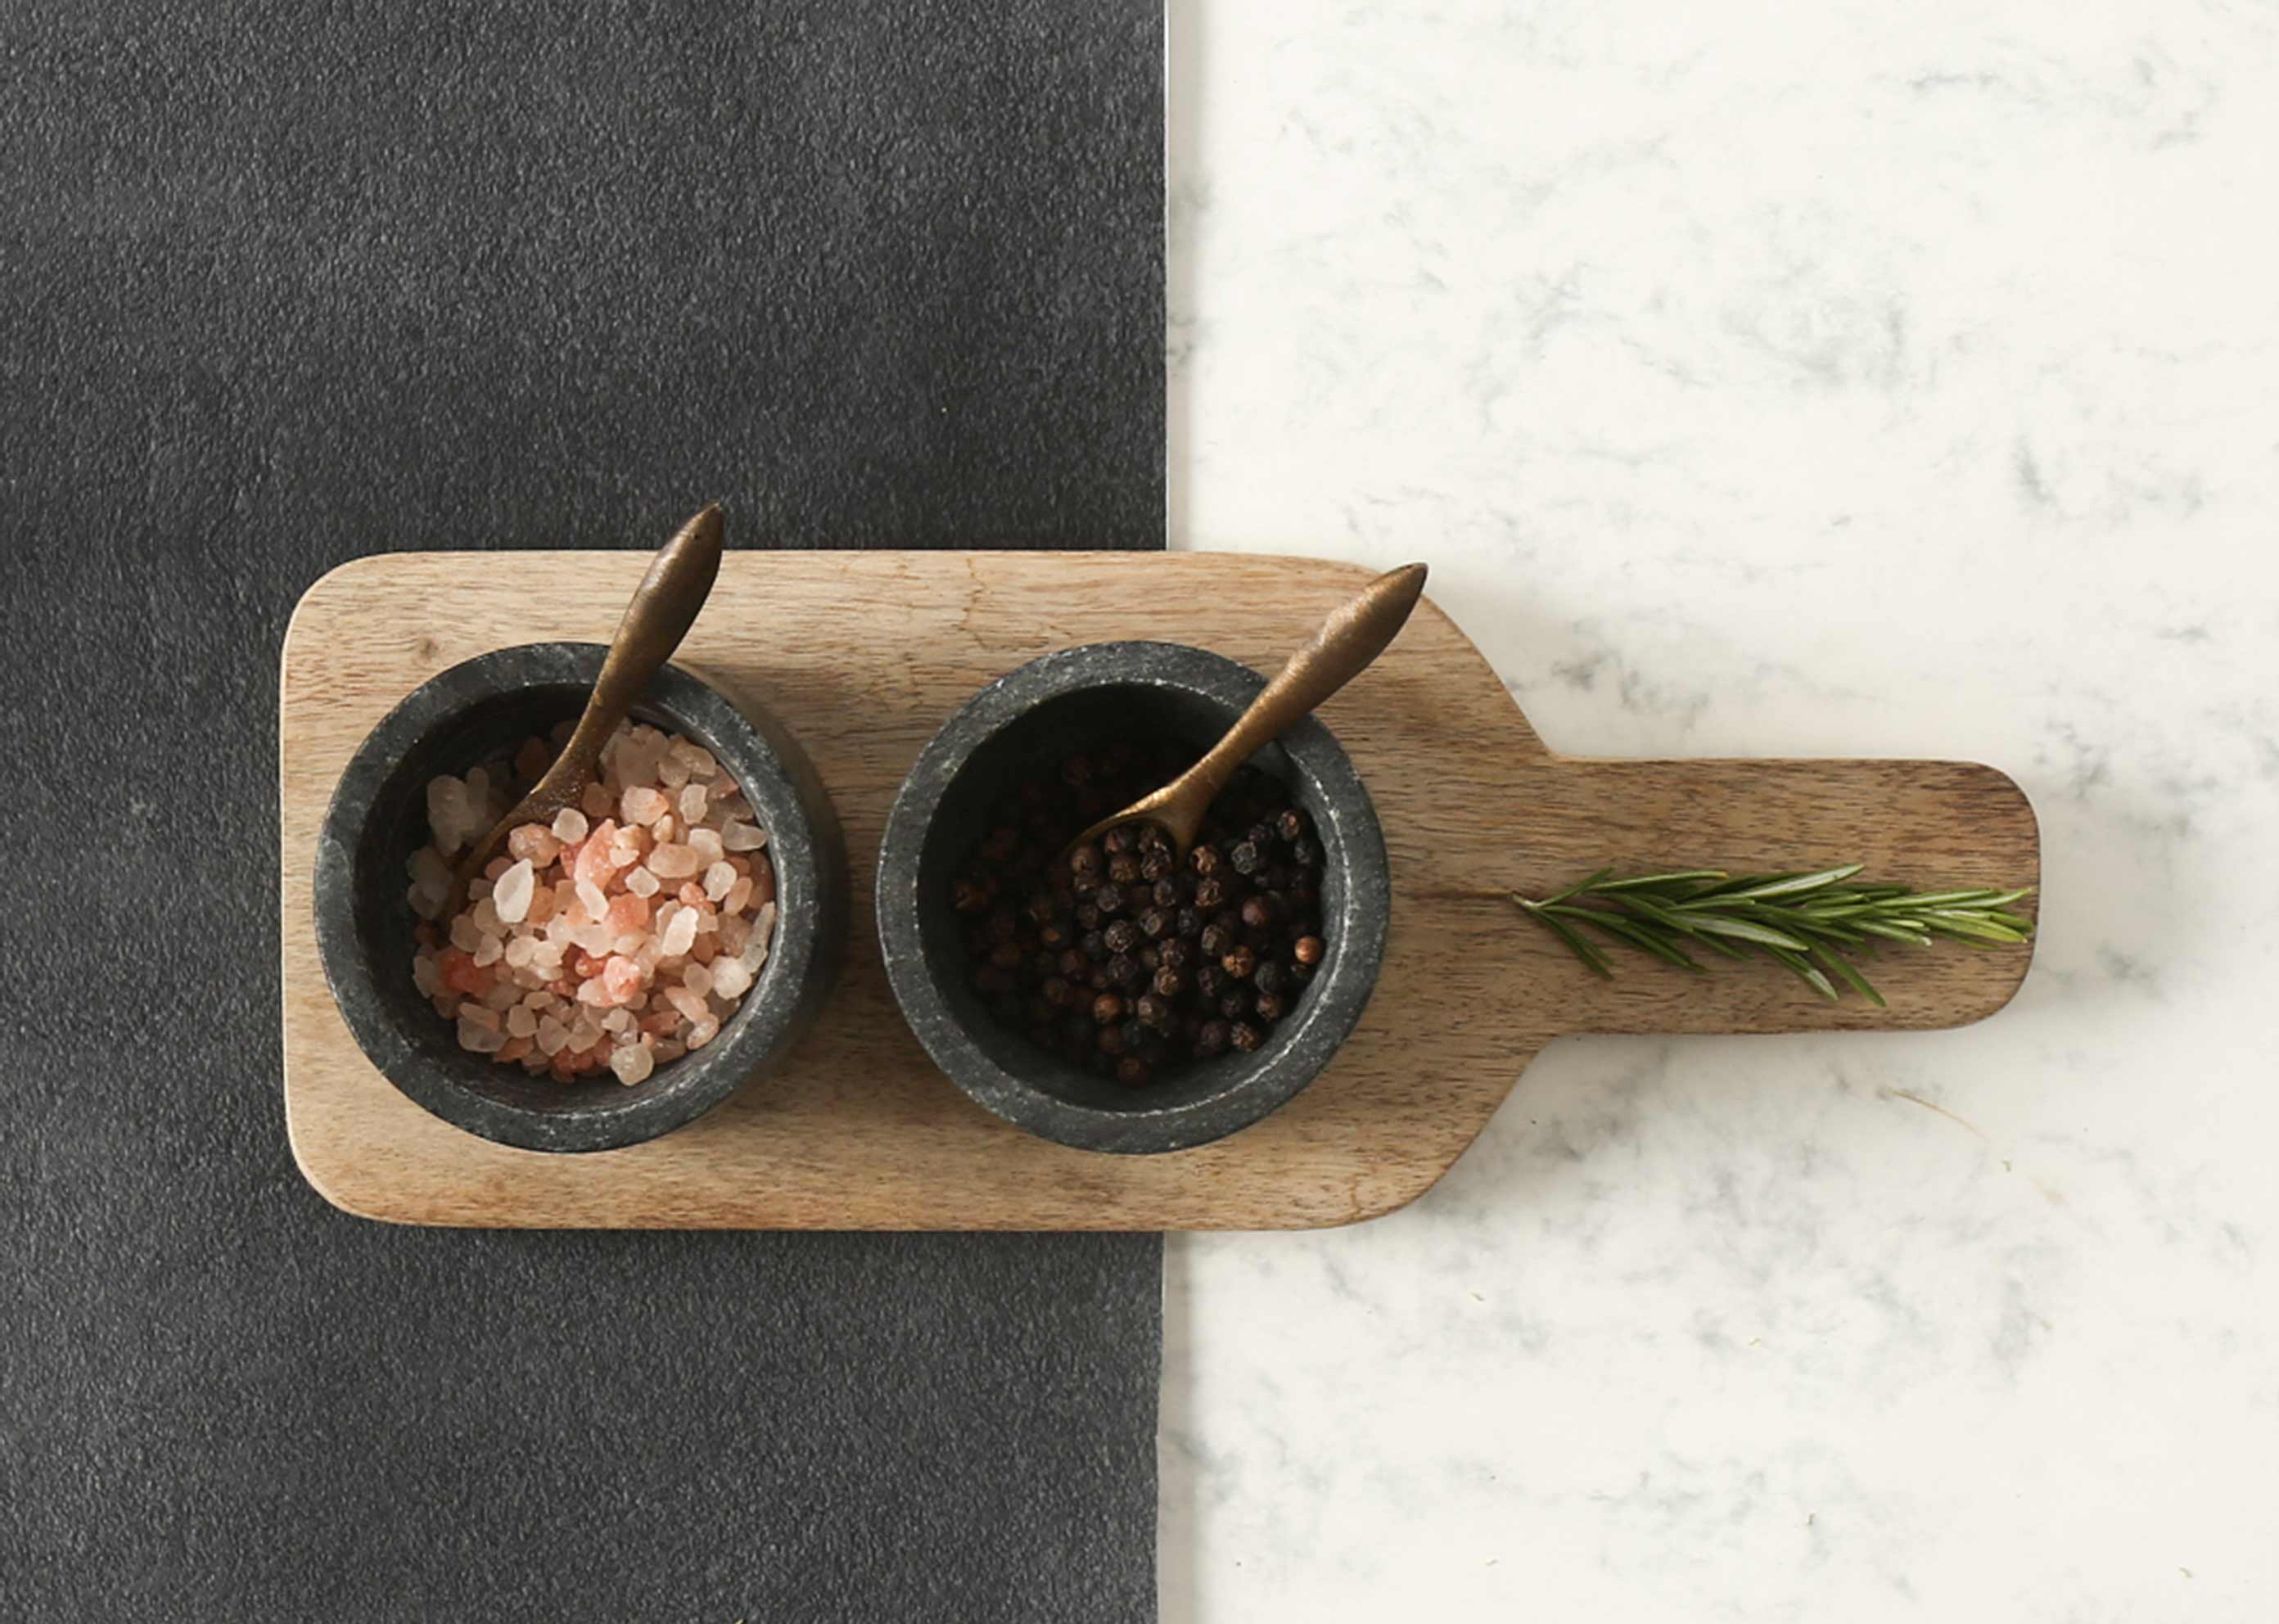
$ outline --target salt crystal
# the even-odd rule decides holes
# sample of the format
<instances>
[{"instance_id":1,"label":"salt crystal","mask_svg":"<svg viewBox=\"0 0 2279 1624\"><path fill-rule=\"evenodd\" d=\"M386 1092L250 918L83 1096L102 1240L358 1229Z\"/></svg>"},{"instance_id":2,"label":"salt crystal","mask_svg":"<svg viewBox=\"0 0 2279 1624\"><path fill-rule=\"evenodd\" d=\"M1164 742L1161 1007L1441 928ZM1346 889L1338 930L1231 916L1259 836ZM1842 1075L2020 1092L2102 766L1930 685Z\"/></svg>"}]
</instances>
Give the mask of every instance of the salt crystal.
<instances>
[{"instance_id":1,"label":"salt crystal","mask_svg":"<svg viewBox=\"0 0 2279 1624\"><path fill-rule=\"evenodd\" d=\"M656 1063L663 1064L679 1058L686 1052L685 1046L671 1038L660 1038L651 1052Z\"/></svg>"},{"instance_id":2,"label":"salt crystal","mask_svg":"<svg viewBox=\"0 0 2279 1624\"><path fill-rule=\"evenodd\" d=\"M597 977L579 983L575 1000L579 1004L592 1007L602 1007L608 997L607 989Z\"/></svg>"},{"instance_id":3,"label":"salt crystal","mask_svg":"<svg viewBox=\"0 0 2279 1624\"><path fill-rule=\"evenodd\" d=\"M575 889L577 898L587 916L586 923L598 922L605 918L609 910L610 903L597 884L589 879L582 878L577 882Z\"/></svg>"},{"instance_id":4,"label":"salt crystal","mask_svg":"<svg viewBox=\"0 0 2279 1624\"><path fill-rule=\"evenodd\" d=\"M752 882L748 876L737 877L721 901L724 915L732 916L740 915L748 903L752 893Z\"/></svg>"},{"instance_id":5,"label":"salt crystal","mask_svg":"<svg viewBox=\"0 0 2279 1624\"><path fill-rule=\"evenodd\" d=\"M697 854L690 846L669 843L660 845L649 855L648 866L654 874L662 878L680 879L694 875L701 865Z\"/></svg>"},{"instance_id":6,"label":"salt crystal","mask_svg":"<svg viewBox=\"0 0 2279 1624\"><path fill-rule=\"evenodd\" d=\"M637 964L630 958L624 955L614 955L609 960L601 977L611 1003L623 1005L640 994L644 977Z\"/></svg>"},{"instance_id":7,"label":"salt crystal","mask_svg":"<svg viewBox=\"0 0 2279 1624\"><path fill-rule=\"evenodd\" d=\"M429 780L426 787L427 817L438 852L445 856L457 851L467 839L464 783L449 775L441 775Z\"/></svg>"},{"instance_id":8,"label":"salt crystal","mask_svg":"<svg viewBox=\"0 0 2279 1624\"><path fill-rule=\"evenodd\" d=\"M683 908L675 913L670 923L664 928L659 938L659 950L665 958L685 955L695 939L699 923L697 911L691 908Z\"/></svg>"},{"instance_id":9,"label":"salt crystal","mask_svg":"<svg viewBox=\"0 0 2279 1624\"><path fill-rule=\"evenodd\" d=\"M651 825L669 810L669 803L666 797L654 787L645 785L634 785L625 791L619 803L622 816L627 823L643 826Z\"/></svg>"},{"instance_id":10,"label":"salt crystal","mask_svg":"<svg viewBox=\"0 0 2279 1624\"><path fill-rule=\"evenodd\" d=\"M605 923L589 923L577 928L572 934L575 944L589 954L606 954L611 950L615 938Z\"/></svg>"},{"instance_id":11,"label":"salt crystal","mask_svg":"<svg viewBox=\"0 0 2279 1624\"><path fill-rule=\"evenodd\" d=\"M495 917L505 924L519 923L526 918L535 889L535 875L533 862L526 857L511 865L501 877L489 900Z\"/></svg>"},{"instance_id":12,"label":"salt crystal","mask_svg":"<svg viewBox=\"0 0 2279 1624\"><path fill-rule=\"evenodd\" d=\"M725 957L716 961L710 973L710 992L723 998L732 1000L741 998L753 984L753 972L740 959Z\"/></svg>"},{"instance_id":13,"label":"salt crystal","mask_svg":"<svg viewBox=\"0 0 2279 1624\"><path fill-rule=\"evenodd\" d=\"M750 824L740 823L729 823L719 832L724 849L730 852L748 852L764 848L769 841L767 832Z\"/></svg>"},{"instance_id":14,"label":"salt crystal","mask_svg":"<svg viewBox=\"0 0 2279 1624\"><path fill-rule=\"evenodd\" d=\"M535 1012L526 1004L518 1002L507 1011L504 1023L506 1030L513 1037L521 1038L533 1037L538 1029L539 1019Z\"/></svg>"},{"instance_id":15,"label":"salt crystal","mask_svg":"<svg viewBox=\"0 0 2279 1624\"><path fill-rule=\"evenodd\" d=\"M650 908L646 900L639 895L625 893L612 897L608 900L605 920L612 931L619 935L641 932L649 923Z\"/></svg>"},{"instance_id":16,"label":"salt crystal","mask_svg":"<svg viewBox=\"0 0 2279 1624\"><path fill-rule=\"evenodd\" d=\"M504 1033L494 1028L485 1028L468 1020L469 1010L462 1009L457 1030L457 1041L463 1048L477 1053L494 1053L505 1045L506 1039Z\"/></svg>"},{"instance_id":17,"label":"salt crystal","mask_svg":"<svg viewBox=\"0 0 2279 1624\"><path fill-rule=\"evenodd\" d=\"M534 823L518 825L509 833L508 848L511 855L540 866L549 864L557 855L565 843L545 826Z\"/></svg>"},{"instance_id":18,"label":"salt crystal","mask_svg":"<svg viewBox=\"0 0 2279 1624\"><path fill-rule=\"evenodd\" d=\"M469 915L463 913L453 919L449 931L449 938L453 946L462 951L472 953L484 938Z\"/></svg>"},{"instance_id":19,"label":"salt crystal","mask_svg":"<svg viewBox=\"0 0 2279 1624\"><path fill-rule=\"evenodd\" d=\"M622 1036L632 1032L635 1028L635 1017L630 1009L621 1007L610 1010L602 1019L602 1026L606 1031Z\"/></svg>"},{"instance_id":20,"label":"salt crystal","mask_svg":"<svg viewBox=\"0 0 2279 1624\"><path fill-rule=\"evenodd\" d=\"M682 969L681 984L701 997L713 991L713 977L709 969L702 965L692 963Z\"/></svg>"},{"instance_id":21,"label":"salt crystal","mask_svg":"<svg viewBox=\"0 0 2279 1624\"><path fill-rule=\"evenodd\" d=\"M739 912L733 910L722 918L718 933L720 948L732 954L740 951L749 934L751 922Z\"/></svg>"},{"instance_id":22,"label":"salt crystal","mask_svg":"<svg viewBox=\"0 0 2279 1624\"><path fill-rule=\"evenodd\" d=\"M580 808L590 817L605 816L610 809L611 801L608 790L599 781L587 784L580 798Z\"/></svg>"},{"instance_id":23,"label":"salt crystal","mask_svg":"<svg viewBox=\"0 0 2279 1624\"><path fill-rule=\"evenodd\" d=\"M714 828L699 828L689 831L686 842L705 863L718 862L725 857L725 848L718 831Z\"/></svg>"},{"instance_id":24,"label":"salt crystal","mask_svg":"<svg viewBox=\"0 0 2279 1624\"><path fill-rule=\"evenodd\" d=\"M447 885L450 877L450 869L433 846L421 846L406 864L411 879L424 885L441 883Z\"/></svg>"},{"instance_id":25,"label":"salt crystal","mask_svg":"<svg viewBox=\"0 0 2279 1624\"><path fill-rule=\"evenodd\" d=\"M424 920L433 921L440 912L441 900L434 897L430 892L420 885L415 884L407 890L406 900L415 915Z\"/></svg>"},{"instance_id":26,"label":"salt crystal","mask_svg":"<svg viewBox=\"0 0 2279 1624\"><path fill-rule=\"evenodd\" d=\"M675 754L669 751L660 761L656 776L668 788L677 790L687 783L691 775L687 763Z\"/></svg>"},{"instance_id":27,"label":"salt crystal","mask_svg":"<svg viewBox=\"0 0 2279 1624\"><path fill-rule=\"evenodd\" d=\"M739 877L733 868L725 862L717 862L705 870L702 879L703 892L708 900L717 902L724 899L737 882Z\"/></svg>"},{"instance_id":28,"label":"salt crystal","mask_svg":"<svg viewBox=\"0 0 2279 1624\"><path fill-rule=\"evenodd\" d=\"M676 1010L693 1024L710 1018L710 1007L702 996L682 986L668 986L664 991L665 996Z\"/></svg>"},{"instance_id":29,"label":"salt crystal","mask_svg":"<svg viewBox=\"0 0 2279 1624\"><path fill-rule=\"evenodd\" d=\"M463 1005L459 1012L458 1020L462 1025L471 1024L485 1030L497 1030L500 1025L500 1018L496 1012L477 1002L469 1002Z\"/></svg>"},{"instance_id":30,"label":"salt crystal","mask_svg":"<svg viewBox=\"0 0 2279 1624\"><path fill-rule=\"evenodd\" d=\"M702 746L684 739L675 740L670 747L667 753L668 759L677 760L686 766L694 777L710 779L717 775L718 768L715 758Z\"/></svg>"},{"instance_id":31,"label":"salt crystal","mask_svg":"<svg viewBox=\"0 0 2279 1624\"><path fill-rule=\"evenodd\" d=\"M715 793L711 809L714 814L732 819L748 820L751 808L736 785L728 782Z\"/></svg>"},{"instance_id":32,"label":"salt crystal","mask_svg":"<svg viewBox=\"0 0 2279 1624\"><path fill-rule=\"evenodd\" d=\"M470 803L479 803L487 799L491 786L488 770L479 764L465 775L464 787Z\"/></svg>"},{"instance_id":33,"label":"salt crystal","mask_svg":"<svg viewBox=\"0 0 2279 1624\"><path fill-rule=\"evenodd\" d=\"M720 1023L708 1013L706 1018L694 1025L687 1041L689 1050L693 1051L707 1046L718 1035Z\"/></svg>"},{"instance_id":34,"label":"salt crystal","mask_svg":"<svg viewBox=\"0 0 2279 1624\"><path fill-rule=\"evenodd\" d=\"M432 998L442 984L434 955L428 953L423 952L415 956L413 966L414 987L424 996Z\"/></svg>"},{"instance_id":35,"label":"salt crystal","mask_svg":"<svg viewBox=\"0 0 2279 1624\"><path fill-rule=\"evenodd\" d=\"M622 1084L629 1086L640 1083L651 1075L655 1062L651 1052L638 1043L620 1044L613 1048L608 1059L610 1069Z\"/></svg>"},{"instance_id":36,"label":"salt crystal","mask_svg":"<svg viewBox=\"0 0 2279 1624\"><path fill-rule=\"evenodd\" d=\"M645 866L640 866L633 869L625 877L625 889L634 896L645 898L654 895L660 888L660 883L655 874Z\"/></svg>"},{"instance_id":37,"label":"salt crystal","mask_svg":"<svg viewBox=\"0 0 2279 1624\"><path fill-rule=\"evenodd\" d=\"M467 889L467 896L470 901L488 896L492 889L492 882L486 877L479 876L470 879Z\"/></svg>"},{"instance_id":38,"label":"salt crystal","mask_svg":"<svg viewBox=\"0 0 2279 1624\"><path fill-rule=\"evenodd\" d=\"M537 939L530 935L518 934L505 940L503 956L507 965L518 970L529 968L537 948Z\"/></svg>"},{"instance_id":39,"label":"salt crystal","mask_svg":"<svg viewBox=\"0 0 2279 1624\"><path fill-rule=\"evenodd\" d=\"M574 1050L581 1052L592 1048L601 1033L598 1018L588 1010L580 1009L569 1028L569 1045Z\"/></svg>"},{"instance_id":40,"label":"salt crystal","mask_svg":"<svg viewBox=\"0 0 2279 1624\"><path fill-rule=\"evenodd\" d=\"M486 967L499 961L503 954L502 938L493 935L482 935L478 939L478 945L472 951L473 963L479 967Z\"/></svg>"},{"instance_id":41,"label":"salt crystal","mask_svg":"<svg viewBox=\"0 0 2279 1624\"><path fill-rule=\"evenodd\" d=\"M560 840L566 844L582 841L587 838L589 826L587 816L576 808L565 808L556 814L551 826L551 832Z\"/></svg>"},{"instance_id":42,"label":"salt crystal","mask_svg":"<svg viewBox=\"0 0 2279 1624\"><path fill-rule=\"evenodd\" d=\"M660 844L672 840L676 832L676 819L669 813L658 818L656 823L651 826L651 833L655 840Z\"/></svg>"},{"instance_id":43,"label":"salt crystal","mask_svg":"<svg viewBox=\"0 0 2279 1624\"><path fill-rule=\"evenodd\" d=\"M766 961L770 949L770 940L767 936L756 931L749 938L735 960L749 973L756 976Z\"/></svg>"},{"instance_id":44,"label":"salt crystal","mask_svg":"<svg viewBox=\"0 0 2279 1624\"><path fill-rule=\"evenodd\" d=\"M502 1013L515 1005L520 998L522 992L510 977L496 979L492 987L480 996L480 1002L491 1010Z\"/></svg>"},{"instance_id":45,"label":"salt crystal","mask_svg":"<svg viewBox=\"0 0 2279 1624\"><path fill-rule=\"evenodd\" d=\"M618 955L629 956L637 953L643 945L652 939L646 931L635 931L614 936L611 940L611 951Z\"/></svg>"},{"instance_id":46,"label":"salt crystal","mask_svg":"<svg viewBox=\"0 0 2279 1624\"><path fill-rule=\"evenodd\" d=\"M539 1019L535 1035L536 1046L540 1052L549 1057L560 1052L566 1045L568 1029L560 1022L549 1015Z\"/></svg>"},{"instance_id":47,"label":"salt crystal","mask_svg":"<svg viewBox=\"0 0 2279 1624\"><path fill-rule=\"evenodd\" d=\"M691 826L700 823L703 818L709 795L704 785L698 783L691 783L682 789L678 799L679 812L685 824Z\"/></svg>"}]
</instances>

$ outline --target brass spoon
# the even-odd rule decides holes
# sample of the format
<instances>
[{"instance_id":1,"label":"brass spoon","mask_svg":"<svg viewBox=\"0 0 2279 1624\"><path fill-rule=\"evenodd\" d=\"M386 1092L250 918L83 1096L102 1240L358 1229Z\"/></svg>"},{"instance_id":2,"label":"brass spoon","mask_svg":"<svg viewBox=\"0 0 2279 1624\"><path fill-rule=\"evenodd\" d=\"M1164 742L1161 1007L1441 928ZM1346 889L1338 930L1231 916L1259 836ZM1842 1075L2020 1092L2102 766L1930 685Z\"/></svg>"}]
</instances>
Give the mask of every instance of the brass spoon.
<instances>
[{"instance_id":1,"label":"brass spoon","mask_svg":"<svg viewBox=\"0 0 2279 1624\"><path fill-rule=\"evenodd\" d=\"M602 748L685 636L710 594L719 569L725 526L720 507L714 502L692 517L659 551L629 601L586 707L570 739L540 781L459 862L440 917L448 923L461 912L470 881L483 869L512 830L527 823L548 821L564 808L575 805L595 777Z\"/></svg>"},{"instance_id":2,"label":"brass spoon","mask_svg":"<svg viewBox=\"0 0 2279 1624\"><path fill-rule=\"evenodd\" d=\"M1163 829L1182 857L1192 848L1209 806L1235 771L1253 755L1317 708L1370 665L1400 632L1422 594L1428 567L1420 562L1383 574L1328 617L1312 641L1295 653L1216 745L1173 782L1092 825L1069 844L1068 852L1121 824L1143 821Z\"/></svg>"}]
</instances>

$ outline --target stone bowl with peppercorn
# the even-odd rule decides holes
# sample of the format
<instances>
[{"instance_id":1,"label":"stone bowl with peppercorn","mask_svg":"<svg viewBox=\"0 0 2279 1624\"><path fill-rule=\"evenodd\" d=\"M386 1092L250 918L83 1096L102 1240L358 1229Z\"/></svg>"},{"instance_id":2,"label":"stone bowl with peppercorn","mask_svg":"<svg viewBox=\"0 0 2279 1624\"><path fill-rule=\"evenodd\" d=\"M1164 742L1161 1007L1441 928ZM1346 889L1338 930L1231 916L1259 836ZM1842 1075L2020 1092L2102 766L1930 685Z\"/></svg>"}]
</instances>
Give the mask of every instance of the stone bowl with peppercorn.
<instances>
[{"instance_id":1,"label":"stone bowl with peppercorn","mask_svg":"<svg viewBox=\"0 0 2279 1624\"><path fill-rule=\"evenodd\" d=\"M413 691L372 730L349 761L319 832L314 877L315 928L325 974L345 1023L371 1062L411 1099L453 1125L500 1143L537 1152L591 1152L634 1145L692 1122L788 1052L820 1012L843 956L848 908L846 858L839 822L823 783L789 730L773 716L672 665L661 669L633 710L633 721L687 742L735 812L735 830L765 831L765 840L737 839L745 880L719 897L688 890L705 877L671 867L669 878L643 886L579 869L579 879L628 893L607 899L642 915L672 886L690 919L664 930L656 986L692 1005L695 1030L684 1017L636 1067L598 1042L583 1058L550 1041L551 1069L536 1053L506 1064L530 1038L472 1032L472 987L434 985L434 948L479 975L500 976L532 942L477 945L472 959L428 938L441 922L421 915L421 860L434 869L437 780L498 777L517 747L560 729L582 709L605 657L601 645L555 642L499 649L451 667ZM699 913L725 931L746 923L728 908L756 875L771 882L764 951L713 954L687 929ZM558 1016L518 1023L539 1030L630 1014L639 1006L564 964L556 990L592 994L561 1000ZM698 997L693 972L671 967L707 957L706 987L734 999ZM526 900L503 900L513 878L502 876L497 915L524 920ZM660 837L641 862L662 870L675 837ZM465 1004L457 1028L433 1007L438 997ZM608 946L566 954L588 969ZM610 809L595 804L595 831L608 828ZM526 852L515 842L493 868Z\"/></svg>"},{"instance_id":2,"label":"stone bowl with peppercorn","mask_svg":"<svg viewBox=\"0 0 2279 1624\"><path fill-rule=\"evenodd\" d=\"M926 1052L958 1087L987 1110L1035 1134L1082 1149L1125 1153L1166 1153L1207 1143L1250 1125L1293 1097L1326 1067L1362 1013L1381 962L1391 897L1383 835L1365 787L1326 725L1308 716L1255 757L1221 792L1192 851L1183 855L1153 826L1129 823L1070 849L1072 836L1181 771L1224 732L1266 686L1257 671L1206 650L1161 642L1119 642L1065 650L1019 668L982 690L929 742L901 788L881 846L876 906L891 988Z\"/></svg>"}]
</instances>

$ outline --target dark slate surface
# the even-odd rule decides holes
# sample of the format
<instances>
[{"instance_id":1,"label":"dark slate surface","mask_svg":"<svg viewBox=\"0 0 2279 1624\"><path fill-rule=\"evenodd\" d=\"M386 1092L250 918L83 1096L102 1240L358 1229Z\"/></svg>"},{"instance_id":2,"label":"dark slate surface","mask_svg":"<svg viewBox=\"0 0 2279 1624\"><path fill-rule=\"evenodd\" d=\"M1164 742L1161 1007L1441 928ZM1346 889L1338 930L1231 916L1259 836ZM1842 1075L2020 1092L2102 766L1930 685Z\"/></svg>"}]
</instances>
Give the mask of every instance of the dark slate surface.
<instances>
[{"instance_id":1,"label":"dark slate surface","mask_svg":"<svg viewBox=\"0 0 2279 1624\"><path fill-rule=\"evenodd\" d=\"M284 1145L278 1090L273 772L276 653L293 599L331 563L389 546L648 544L706 496L725 499L742 537L793 545L1156 545L1161 534L1160 11L1151 4L395 5L248 8L135 4L12 8L0 20L0 836L14 854L0 973L0 1615L12 1620L1135 1620L1152 1616L1157 1242L1132 1238L466 1234L388 1229L334 1214L297 1179Z\"/></svg>"}]
</instances>

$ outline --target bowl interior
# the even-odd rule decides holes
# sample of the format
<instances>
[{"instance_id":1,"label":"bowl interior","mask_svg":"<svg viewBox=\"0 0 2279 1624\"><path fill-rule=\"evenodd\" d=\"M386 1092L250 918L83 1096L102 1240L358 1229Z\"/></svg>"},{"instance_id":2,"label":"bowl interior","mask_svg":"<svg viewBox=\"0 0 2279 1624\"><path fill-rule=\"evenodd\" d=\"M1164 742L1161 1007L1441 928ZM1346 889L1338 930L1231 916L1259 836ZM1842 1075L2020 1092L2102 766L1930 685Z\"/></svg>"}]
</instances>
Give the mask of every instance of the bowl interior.
<instances>
[{"instance_id":1,"label":"bowl interior","mask_svg":"<svg viewBox=\"0 0 2279 1624\"><path fill-rule=\"evenodd\" d=\"M372 989L403 1041L434 1070L460 1090L512 1110L545 1116L586 1116L625 1111L672 1092L697 1069L680 1060L659 1066L648 1079L629 1087L608 1076L558 1082L460 1049L452 1028L418 991L411 977L416 918L406 899L408 859L430 839L425 787L439 773L462 776L472 767L512 752L524 739L578 716L589 691L577 683L541 683L475 699L421 736L391 768L372 799L354 856L354 937ZM705 729L653 704L635 707L635 719L695 739L727 762L734 753ZM785 960L775 954L714 1042L724 1052L738 1029L763 1007Z\"/></svg>"},{"instance_id":2,"label":"bowl interior","mask_svg":"<svg viewBox=\"0 0 2279 1624\"><path fill-rule=\"evenodd\" d=\"M1047 698L978 744L945 786L919 848L916 892L918 933L925 975L963 1033L993 1066L1025 1086L1069 1105L1134 1122L1178 1119L1242 1091L1275 1070L1301 1033L1317 1019L1324 992L1338 980L1343 956L1369 950L1332 928L1321 969L1258 1050L1193 1062L1142 1088L1128 1087L1084 1070L999 1024L968 983L966 954L949 893L963 861L990 826L995 802L1038 756L1120 736L1173 739L1200 755L1238 716L1241 707L1185 687L1147 682L1110 681ZM1334 809L1312 748L1295 753L1278 743L1255 755L1250 764L1281 780L1315 823L1324 850L1321 906L1325 921L1340 919L1354 871L1357 831L1350 801ZM1345 760L1321 724L1311 723L1314 737L1340 765ZM1259 1115L1303 1084L1301 1076L1259 1105ZM1168 1148L1105 1142L1101 1149ZM1372 817L1366 838L1377 839Z\"/></svg>"}]
</instances>

